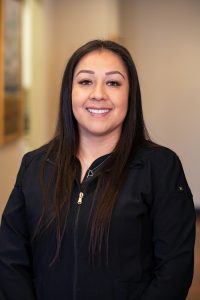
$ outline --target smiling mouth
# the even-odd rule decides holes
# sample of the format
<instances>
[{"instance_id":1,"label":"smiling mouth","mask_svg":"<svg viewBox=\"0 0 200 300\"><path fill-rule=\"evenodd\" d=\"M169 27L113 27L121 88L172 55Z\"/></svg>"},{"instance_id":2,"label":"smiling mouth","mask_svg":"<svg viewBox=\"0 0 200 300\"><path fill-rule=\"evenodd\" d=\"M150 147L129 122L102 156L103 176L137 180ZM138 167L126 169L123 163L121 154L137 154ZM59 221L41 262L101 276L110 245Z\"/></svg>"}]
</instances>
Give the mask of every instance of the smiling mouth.
<instances>
[{"instance_id":1,"label":"smiling mouth","mask_svg":"<svg viewBox=\"0 0 200 300\"><path fill-rule=\"evenodd\" d=\"M110 112L111 109L107 109L101 108L102 109L92 108L86 108L86 110L90 113L94 115L104 115Z\"/></svg>"}]
</instances>

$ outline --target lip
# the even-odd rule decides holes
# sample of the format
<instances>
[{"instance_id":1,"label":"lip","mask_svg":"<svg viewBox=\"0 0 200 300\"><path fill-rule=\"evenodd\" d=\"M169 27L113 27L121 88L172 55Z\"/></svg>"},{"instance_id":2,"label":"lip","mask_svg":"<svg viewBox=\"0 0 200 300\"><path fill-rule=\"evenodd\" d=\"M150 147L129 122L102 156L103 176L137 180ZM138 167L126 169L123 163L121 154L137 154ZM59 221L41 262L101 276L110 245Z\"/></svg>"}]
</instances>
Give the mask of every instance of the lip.
<instances>
[{"instance_id":1,"label":"lip","mask_svg":"<svg viewBox=\"0 0 200 300\"><path fill-rule=\"evenodd\" d=\"M90 107L86 107L86 110L90 109L103 110L110 110L113 108L105 107L94 107L88 106Z\"/></svg>"},{"instance_id":2,"label":"lip","mask_svg":"<svg viewBox=\"0 0 200 300\"><path fill-rule=\"evenodd\" d=\"M87 107L86 110L90 115L91 116L95 117L100 118L104 117L110 113L111 109L110 108L100 107L102 108L97 107L99 108L95 107L96 108L92 107ZM99 113L95 112L92 112L88 110L107 110L103 112L97 112Z\"/></svg>"}]
</instances>

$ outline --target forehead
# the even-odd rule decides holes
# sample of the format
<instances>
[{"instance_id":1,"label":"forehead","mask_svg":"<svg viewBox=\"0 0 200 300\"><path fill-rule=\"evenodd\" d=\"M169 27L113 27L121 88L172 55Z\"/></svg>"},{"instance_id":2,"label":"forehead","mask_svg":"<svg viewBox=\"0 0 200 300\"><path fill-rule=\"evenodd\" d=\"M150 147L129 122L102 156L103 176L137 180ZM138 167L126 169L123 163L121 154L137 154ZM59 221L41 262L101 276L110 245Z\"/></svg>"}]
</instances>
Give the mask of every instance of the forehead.
<instances>
[{"instance_id":1,"label":"forehead","mask_svg":"<svg viewBox=\"0 0 200 300\"><path fill-rule=\"evenodd\" d=\"M121 58L120 56L109 50L105 49L98 49L100 50L95 50L83 56L78 63L75 69L75 74L78 70L83 69L89 69L93 70L96 69L115 70L119 70L124 72L127 73L127 70L125 64Z\"/></svg>"}]
</instances>

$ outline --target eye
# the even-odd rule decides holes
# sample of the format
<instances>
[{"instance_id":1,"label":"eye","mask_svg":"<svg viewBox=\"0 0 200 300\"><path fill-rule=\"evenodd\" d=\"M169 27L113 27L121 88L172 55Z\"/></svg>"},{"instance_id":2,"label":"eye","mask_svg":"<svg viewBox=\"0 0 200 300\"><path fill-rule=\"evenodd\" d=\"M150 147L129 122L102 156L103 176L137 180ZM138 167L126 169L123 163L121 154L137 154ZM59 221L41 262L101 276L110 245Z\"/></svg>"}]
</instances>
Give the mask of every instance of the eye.
<instances>
[{"instance_id":1,"label":"eye","mask_svg":"<svg viewBox=\"0 0 200 300\"><path fill-rule=\"evenodd\" d=\"M92 83L92 81L90 80L83 79L85 80L80 80L78 83L81 85L91 85Z\"/></svg>"},{"instance_id":2,"label":"eye","mask_svg":"<svg viewBox=\"0 0 200 300\"><path fill-rule=\"evenodd\" d=\"M111 80L113 81L108 81L107 84L108 86L112 86L116 87L122 85L117 81Z\"/></svg>"}]
</instances>

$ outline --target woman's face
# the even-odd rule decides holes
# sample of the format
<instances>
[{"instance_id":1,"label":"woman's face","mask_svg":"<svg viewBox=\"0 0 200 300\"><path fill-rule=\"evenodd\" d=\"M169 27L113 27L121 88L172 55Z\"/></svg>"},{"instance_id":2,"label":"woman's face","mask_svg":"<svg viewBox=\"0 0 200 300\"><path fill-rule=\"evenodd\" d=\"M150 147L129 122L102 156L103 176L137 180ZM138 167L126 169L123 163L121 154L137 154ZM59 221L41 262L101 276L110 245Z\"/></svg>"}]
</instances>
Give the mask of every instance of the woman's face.
<instances>
[{"instance_id":1,"label":"woman's face","mask_svg":"<svg viewBox=\"0 0 200 300\"><path fill-rule=\"evenodd\" d=\"M89 137L111 135L119 138L121 131L122 125L126 115L128 106L129 85L126 67L120 57L111 51L107 50L97 50L87 54L80 60L75 69L74 73L72 89L72 105L73 113L78 123L80 137L82 135Z\"/></svg>"}]
</instances>

